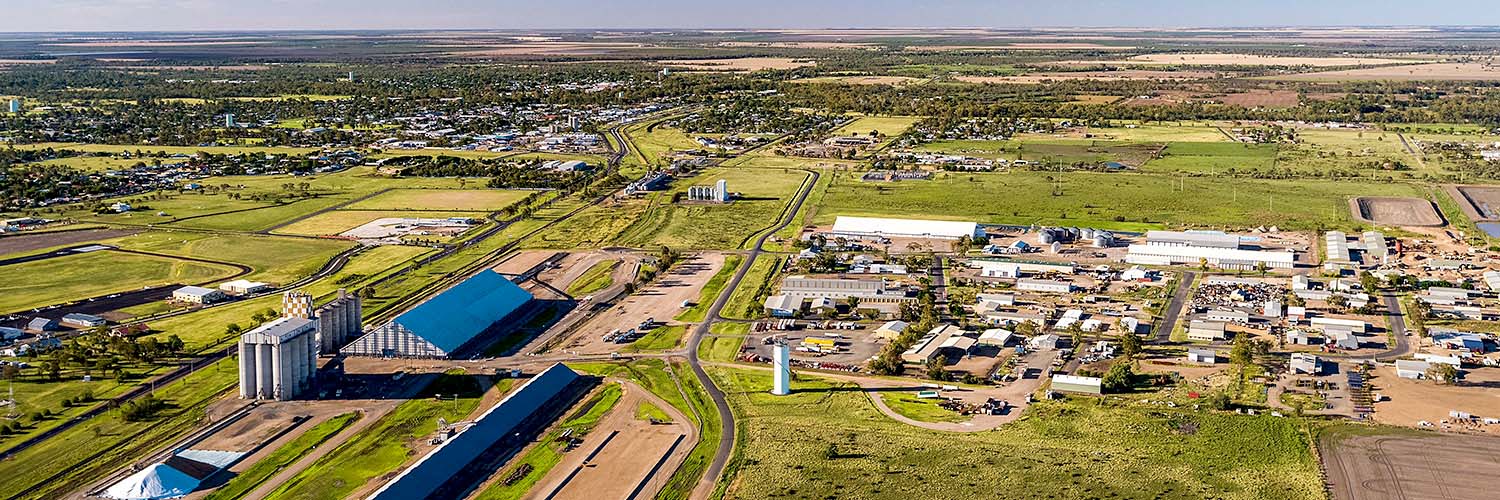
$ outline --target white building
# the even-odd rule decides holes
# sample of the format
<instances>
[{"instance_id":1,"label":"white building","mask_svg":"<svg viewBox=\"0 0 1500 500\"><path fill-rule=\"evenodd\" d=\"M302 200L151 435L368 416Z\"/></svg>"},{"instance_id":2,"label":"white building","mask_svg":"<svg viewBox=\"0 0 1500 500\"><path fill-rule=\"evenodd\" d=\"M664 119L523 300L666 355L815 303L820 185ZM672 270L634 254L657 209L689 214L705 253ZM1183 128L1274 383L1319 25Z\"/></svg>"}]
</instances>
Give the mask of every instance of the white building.
<instances>
[{"instance_id":1,"label":"white building","mask_svg":"<svg viewBox=\"0 0 1500 500\"><path fill-rule=\"evenodd\" d=\"M231 295L244 295L262 292L270 289L271 285L267 283L250 281L243 278L219 284L219 290Z\"/></svg>"},{"instance_id":2,"label":"white building","mask_svg":"<svg viewBox=\"0 0 1500 500\"><path fill-rule=\"evenodd\" d=\"M1207 248L1238 249L1240 242L1239 237L1216 231L1169 231L1154 230L1146 232L1147 245L1156 246L1196 247Z\"/></svg>"},{"instance_id":3,"label":"white building","mask_svg":"<svg viewBox=\"0 0 1500 500\"><path fill-rule=\"evenodd\" d=\"M1356 333L1366 333L1368 324L1360 320L1321 317L1310 319L1310 323L1313 327L1322 329L1335 328L1344 328Z\"/></svg>"},{"instance_id":4,"label":"white building","mask_svg":"<svg viewBox=\"0 0 1500 500\"><path fill-rule=\"evenodd\" d=\"M970 267L979 267L979 276L989 278L1020 278L1022 274L1020 265L1012 262L970 260Z\"/></svg>"},{"instance_id":5,"label":"white building","mask_svg":"<svg viewBox=\"0 0 1500 500\"><path fill-rule=\"evenodd\" d=\"M1052 280L1021 279L1016 282L1016 289L1026 291L1031 291L1047 293L1070 293L1073 288L1072 283Z\"/></svg>"},{"instance_id":6,"label":"white building","mask_svg":"<svg viewBox=\"0 0 1500 500\"><path fill-rule=\"evenodd\" d=\"M1187 361L1191 363L1214 364L1217 362L1217 352L1211 349L1189 348L1187 355Z\"/></svg>"},{"instance_id":7,"label":"white building","mask_svg":"<svg viewBox=\"0 0 1500 500\"><path fill-rule=\"evenodd\" d=\"M908 219L877 218L838 216L830 233L838 236L855 237L891 237L957 239L964 237L979 237L984 235L978 224L973 222L940 221Z\"/></svg>"},{"instance_id":8,"label":"white building","mask_svg":"<svg viewBox=\"0 0 1500 500\"><path fill-rule=\"evenodd\" d=\"M1051 389L1055 391L1071 392L1097 395L1102 394L1102 379L1095 377L1087 377L1068 375L1053 375L1052 380Z\"/></svg>"},{"instance_id":9,"label":"white building","mask_svg":"<svg viewBox=\"0 0 1500 500\"><path fill-rule=\"evenodd\" d=\"M1291 357L1289 365L1293 373L1318 374L1322 373L1322 362L1317 356L1304 353L1293 353Z\"/></svg>"},{"instance_id":10,"label":"white building","mask_svg":"<svg viewBox=\"0 0 1500 500\"><path fill-rule=\"evenodd\" d=\"M185 286L174 291L172 295L172 300L179 302L194 304L208 304L218 302L227 298L223 291L197 286Z\"/></svg>"},{"instance_id":11,"label":"white building","mask_svg":"<svg viewBox=\"0 0 1500 500\"><path fill-rule=\"evenodd\" d=\"M1410 379L1423 379L1427 378L1427 371L1431 368L1431 364L1425 361L1411 360L1397 360L1395 363L1396 372L1398 377Z\"/></svg>"},{"instance_id":12,"label":"white building","mask_svg":"<svg viewBox=\"0 0 1500 500\"><path fill-rule=\"evenodd\" d=\"M1220 269L1237 270L1253 270L1263 263L1267 269L1292 269L1295 265L1295 253L1288 251L1267 251L1232 249L1228 248L1170 245L1133 244L1128 247L1125 262L1133 264L1165 266L1180 265L1198 265L1203 262Z\"/></svg>"},{"instance_id":13,"label":"white building","mask_svg":"<svg viewBox=\"0 0 1500 500\"><path fill-rule=\"evenodd\" d=\"M1189 323L1187 336L1190 340L1199 341L1214 341L1226 339L1225 323L1212 321L1194 320Z\"/></svg>"}]
</instances>

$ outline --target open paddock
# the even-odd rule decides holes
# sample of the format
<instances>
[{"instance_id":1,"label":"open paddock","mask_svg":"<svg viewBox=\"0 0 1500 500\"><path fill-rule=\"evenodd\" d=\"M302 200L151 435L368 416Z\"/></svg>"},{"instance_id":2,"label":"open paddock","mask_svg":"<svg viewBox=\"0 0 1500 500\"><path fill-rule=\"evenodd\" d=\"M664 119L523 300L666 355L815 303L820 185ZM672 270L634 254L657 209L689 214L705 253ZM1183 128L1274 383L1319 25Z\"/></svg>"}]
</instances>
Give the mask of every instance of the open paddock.
<instances>
[{"instance_id":1,"label":"open paddock","mask_svg":"<svg viewBox=\"0 0 1500 500\"><path fill-rule=\"evenodd\" d=\"M1292 81L1480 81L1500 79L1500 65L1489 63L1436 63L1318 72L1260 78Z\"/></svg>"},{"instance_id":2,"label":"open paddock","mask_svg":"<svg viewBox=\"0 0 1500 500\"><path fill-rule=\"evenodd\" d=\"M623 396L589 433L577 447L566 453L530 493L530 498L544 498L564 500L593 500L601 498L647 498L659 491L690 452L697 440L697 431L687 416L660 398L633 384L623 383ZM647 403L667 417L666 421L655 422L637 416L637 410Z\"/></svg>"},{"instance_id":3,"label":"open paddock","mask_svg":"<svg viewBox=\"0 0 1500 500\"><path fill-rule=\"evenodd\" d=\"M1299 92L1287 90L1273 90L1255 89L1244 92L1232 93L1220 95L1212 98L1224 104L1252 108L1285 108L1294 107L1299 104Z\"/></svg>"},{"instance_id":4,"label":"open paddock","mask_svg":"<svg viewBox=\"0 0 1500 500\"><path fill-rule=\"evenodd\" d=\"M1337 500L1450 500L1492 498L1492 486L1489 480L1500 467L1500 460L1493 452L1500 444L1500 438L1409 432L1383 432L1378 429L1350 429L1348 436L1334 431L1320 439L1319 447L1333 497Z\"/></svg>"},{"instance_id":5,"label":"open paddock","mask_svg":"<svg viewBox=\"0 0 1500 500\"><path fill-rule=\"evenodd\" d=\"M816 66L816 61L809 59L797 59L785 57L746 57L742 58L658 60L658 64L674 69L697 71L737 72L750 72L764 70L786 70L812 66Z\"/></svg>"},{"instance_id":6,"label":"open paddock","mask_svg":"<svg viewBox=\"0 0 1500 500\"><path fill-rule=\"evenodd\" d=\"M1121 60L1093 61L1065 61L1060 64L1089 65L1118 65L1122 66L1143 65L1213 66L1292 66L1325 67L1360 66L1394 64L1408 64L1422 62L1418 60L1370 57L1308 57L1274 56L1228 53L1160 53L1140 55Z\"/></svg>"},{"instance_id":7,"label":"open paddock","mask_svg":"<svg viewBox=\"0 0 1500 500\"><path fill-rule=\"evenodd\" d=\"M496 211L514 203L528 195L529 191L487 189L483 190L438 190L396 189L348 205L340 208L355 210L424 210L447 211Z\"/></svg>"},{"instance_id":8,"label":"open paddock","mask_svg":"<svg viewBox=\"0 0 1500 500\"><path fill-rule=\"evenodd\" d=\"M1112 71L1046 72L1007 76L957 76L957 80L967 83L982 83L1038 84L1056 81L1078 80L1101 81L1169 80L1198 80L1218 77L1220 73L1208 71L1174 71L1125 69Z\"/></svg>"}]
</instances>

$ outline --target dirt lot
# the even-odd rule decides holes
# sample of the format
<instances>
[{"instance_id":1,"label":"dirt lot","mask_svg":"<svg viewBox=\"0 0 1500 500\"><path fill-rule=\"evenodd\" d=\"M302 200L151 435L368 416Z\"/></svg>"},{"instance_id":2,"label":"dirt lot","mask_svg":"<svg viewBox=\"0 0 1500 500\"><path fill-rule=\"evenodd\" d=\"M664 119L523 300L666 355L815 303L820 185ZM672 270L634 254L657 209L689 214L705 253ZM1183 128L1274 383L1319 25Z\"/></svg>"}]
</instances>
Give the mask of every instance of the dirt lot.
<instances>
[{"instance_id":1,"label":"dirt lot","mask_svg":"<svg viewBox=\"0 0 1500 500\"><path fill-rule=\"evenodd\" d=\"M1463 81L1500 79L1500 65L1485 63L1432 63L1425 64L1307 73L1297 75L1264 77L1268 79L1309 81L1379 81L1383 80L1406 81L1437 80L1452 80Z\"/></svg>"},{"instance_id":2,"label":"dirt lot","mask_svg":"<svg viewBox=\"0 0 1500 500\"><path fill-rule=\"evenodd\" d=\"M557 261L564 257L568 254L562 252L536 250L538 251L525 251L515 254L493 267L496 272L511 275L522 274L547 261Z\"/></svg>"},{"instance_id":3,"label":"dirt lot","mask_svg":"<svg viewBox=\"0 0 1500 500\"><path fill-rule=\"evenodd\" d=\"M1246 92L1226 94L1214 97L1214 99L1225 104L1245 107L1276 108L1285 108L1297 106L1299 102L1299 95L1297 91L1281 90L1262 90L1258 89Z\"/></svg>"},{"instance_id":4,"label":"dirt lot","mask_svg":"<svg viewBox=\"0 0 1500 500\"><path fill-rule=\"evenodd\" d=\"M634 498L651 498L663 486L696 443L697 431L688 418L666 402L633 384L623 382L624 393L618 403L576 449L566 455L532 490L525 498L544 498L588 500L603 498L632 498L631 493L640 487L642 491ZM642 402L648 402L668 413L671 423L655 424L636 417L636 410Z\"/></svg>"},{"instance_id":5,"label":"dirt lot","mask_svg":"<svg viewBox=\"0 0 1500 500\"><path fill-rule=\"evenodd\" d=\"M1416 198L1371 197L1358 197L1350 200L1350 206L1355 218L1368 223L1399 226L1424 226L1435 227L1444 225L1444 220L1431 201Z\"/></svg>"},{"instance_id":6,"label":"dirt lot","mask_svg":"<svg viewBox=\"0 0 1500 500\"><path fill-rule=\"evenodd\" d=\"M662 60L656 62L675 69L705 71L745 72L772 69L792 69L809 66L815 66L816 62L812 60L780 57L747 57L741 58L707 59L673 60Z\"/></svg>"},{"instance_id":7,"label":"dirt lot","mask_svg":"<svg viewBox=\"0 0 1500 500\"><path fill-rule=\"evenodd\" d=\"M1467 216L1474 221L1487 221L1500 220L1500 188L1489 186L1457 186L1451 185L1445 187L1446 191L1458 202Z\"/></svg>"},{"instance_id":8,"label":"dirt lot","mask_svg":"<svg viewBox=\"0 0 1500 500\"><path fill-rule=\"evenodd\" d=\"M1384 499L1431 500L1494 498L1490 483L1500 469L1500 459L1494 452L1500 445L1500 438L1483 437L1401 434L1394 435L1356 436L1336 441L1332 438L1324 438L1319 445L1334 498L1338 500L1380 500Z\"/></svg>"},{"instance_id":9,"label":"dirt lot","mask_svg":"<svg viewBox=\"0 0 1500 500\"><path fill-rule=\"evenodd\" d=\"M75 231L60 231L41 233L25 233L0 237L0 255L28 252L54 247L128 236L142 231L138 229L94 229Z\"/></svg>"},{"instance_id":10,"label":"dirt lot","mask_svg":"<svg viewBox=\"0 0 1500 500\"><path fill-rule=\"evenodd\" d=\"M1326 67L1410 63L1415 61L1400 59L1350 57L1290 57L1224 53L1163 53L1142 55L1123 60L1111 61L1067 61L1062 64L1073 64L1146 65L1193 65L1216 66L1303 66Z\"/></svg>"},{"instance_id":11,"label":"dirt lot","mask_svg":"<svg viewBox=\"0 0 1500 500\"><path fill-rule=\"evenodd\" d=\"M654 283L630 295L567 333L569 337L562 345L562 349L571 352L585 354L601 354L619 351L624 344L607 343L602 340L603 336L614 330L628 330L636 327L649 318L669 325L678 323L670 319L681 311L683 301L696 302L707 282L724 265L724 254L701 254L686 257L666 274L658 277Z\"/></svg>"},{"instance_id":12,"label":"dirt lot","mask_svg":"<svg viewBox=\"0 0 1500 500\"><path fill-rule=\"evenodd\" d=\"M1464 381L1467 385L1452 386L1439 384L1429 380L1411 380L1397 377L1392 366L1380 366L1374 371L1373 390L1387 399L1375 404L1376 412L1374 418L1377 422L1413 428L1420 421L1427 421L1440 426L1442 420L1447 419L1449 410L1463 411L1481 417L1500 417L1500 392L1493 388L1500 376L1500 369L1486 368L1467 370ZM1488 425L1479 428L1483 433L1500 434L1500 426Z\"/></svg>"},{"instance_id":13,"label":"dirt lot","mask_svg":"<svg viewBox=\"0 0 1500 500\"><path fill-rule=\"evenodd\" d=\"M466 48L471 50L462 50L449 53L450 56L465 57L524 56L579 55L598 55L645 47L645 45L634 43L600 42L553 42L542 41L488 46L476 44L452 44L430 45L436 48Z\"/></svg>"}]
</instances>

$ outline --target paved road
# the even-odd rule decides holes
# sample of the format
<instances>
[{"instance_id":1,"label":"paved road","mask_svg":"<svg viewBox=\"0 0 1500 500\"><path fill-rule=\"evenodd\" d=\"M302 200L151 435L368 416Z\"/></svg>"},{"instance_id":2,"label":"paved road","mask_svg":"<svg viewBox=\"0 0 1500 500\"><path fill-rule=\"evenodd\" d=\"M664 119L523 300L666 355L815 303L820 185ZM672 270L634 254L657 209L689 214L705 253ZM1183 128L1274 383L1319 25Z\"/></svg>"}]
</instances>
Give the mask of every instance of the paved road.
<instances>
[{"instance_id":1,"label":"paved road","mask_svg":"<svg viewBox=\"0 0 1500 500\"><path fill-rule=\"evenodd\" d=\"M1183 307L1187 302L1191 293L1192 284L1196 277L1196 273L1189 271L1183 271L1178 287L1166 308L1161 322L1158 326L1153 343L1165 343L1170 342L1170 336L1177 323Z\"/></svg>"},{"instance_id":2,"label":"paved road","mask_svg":"<svg viewBox=\"0 0 1500 500\"><path fill-rule=\"evenodd\" d=\"M734 275L708 310L706 316L707 320L697 325L692 332L686 347L688 362L696 377L709 394L717 409L721 426L718 448L713 459L694 493L693 498L702 498L712 491L732 452L735 436L735 423L724 393L715 384L703 368L698 353L700 344L714 322L724 319L721 313L729 298L739 286L761 252L763 245L768 238L791 223L820 177L817 171L808 171L809 175L790 206L779 223L761 234Z\"/></svg>"}]
</instances>

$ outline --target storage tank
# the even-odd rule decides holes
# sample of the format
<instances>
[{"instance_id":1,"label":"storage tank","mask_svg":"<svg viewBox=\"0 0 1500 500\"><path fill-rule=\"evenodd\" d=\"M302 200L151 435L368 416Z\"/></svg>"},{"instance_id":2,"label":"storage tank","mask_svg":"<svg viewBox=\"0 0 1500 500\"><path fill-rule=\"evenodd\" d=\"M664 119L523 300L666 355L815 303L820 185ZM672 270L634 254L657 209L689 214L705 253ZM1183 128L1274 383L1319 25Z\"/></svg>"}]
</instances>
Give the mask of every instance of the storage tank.
<instances>
[{"instance_id":1,"label":"storage tank","mask_svg":"<svg viewBox=\"0 0 1500 500\"><path fill-rule=\"evenodd\" d=\"M1090 228L1082 228L1081 230L1083 239L1091 239L1095 237L1096 230Z\"/></svg>"},{"instance_id":2,"label":"storage tank","mask_svg":"<svg viewBox=\"0 0 1500 500\"><path fill-rule=\"evenodd\" d=\"M1052 229L1046 228L1039 230L1037 238L1039 243L1044 245L1054 243L1055 241L1055 237Z\"/></svg>"},{"instance_id":3,"label":"storage tank","mask_svg":"<svg viewBox=\"0 0 1500 500\"><path fill-rule=\"evenodd\" d=\"M1112 245L1112 239L1108 233L1102 232L1097 232L1093 238L1093 246L1097 248L1106 248Z\"/></svg>"}]
</instances>

